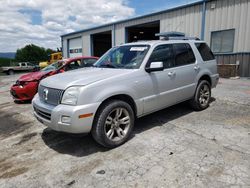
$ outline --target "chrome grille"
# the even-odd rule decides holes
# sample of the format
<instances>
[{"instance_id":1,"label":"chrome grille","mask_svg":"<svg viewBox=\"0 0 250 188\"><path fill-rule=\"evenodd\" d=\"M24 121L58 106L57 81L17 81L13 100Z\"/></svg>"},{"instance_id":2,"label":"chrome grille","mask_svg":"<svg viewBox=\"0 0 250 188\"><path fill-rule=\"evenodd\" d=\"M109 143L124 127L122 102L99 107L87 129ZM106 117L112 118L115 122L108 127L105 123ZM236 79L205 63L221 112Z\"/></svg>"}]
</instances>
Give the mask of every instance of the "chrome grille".
<instances>
[{"instance_id":1,"label":"chrome grille","mask_svg":"<svg viewBox=\"0 0 250 188\"><path fill-rule=\"evenodd\" d=\"M51 88L48 88L41 85L39 85L38 91L40 99L41 100L46 103L53 105L58 105L60 102L63 92L63 90ZM49 91L47 92L47 96L46 98L45 90Z\"/></svg>"}]
</instances>

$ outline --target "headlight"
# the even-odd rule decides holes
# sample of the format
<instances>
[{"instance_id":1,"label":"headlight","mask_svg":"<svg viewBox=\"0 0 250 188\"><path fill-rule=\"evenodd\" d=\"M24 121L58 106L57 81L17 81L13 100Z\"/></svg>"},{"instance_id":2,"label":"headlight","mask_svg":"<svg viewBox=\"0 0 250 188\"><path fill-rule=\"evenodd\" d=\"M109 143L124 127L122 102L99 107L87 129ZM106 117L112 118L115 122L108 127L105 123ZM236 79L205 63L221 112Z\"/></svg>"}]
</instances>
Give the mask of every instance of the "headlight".
<instances>
[{"instance_id":1,"label":"headlight","mask_svg":"<svg viewBox=\"0 0 250 188\"><path fill-rule=\"evenodd\" d=\"M80 88L78 87L71 87L67 89L66 90L63 95L61 102L63 104L72 105L76 105L77 103L78 98L80 90Z\"/></svg>"}]
</instances>

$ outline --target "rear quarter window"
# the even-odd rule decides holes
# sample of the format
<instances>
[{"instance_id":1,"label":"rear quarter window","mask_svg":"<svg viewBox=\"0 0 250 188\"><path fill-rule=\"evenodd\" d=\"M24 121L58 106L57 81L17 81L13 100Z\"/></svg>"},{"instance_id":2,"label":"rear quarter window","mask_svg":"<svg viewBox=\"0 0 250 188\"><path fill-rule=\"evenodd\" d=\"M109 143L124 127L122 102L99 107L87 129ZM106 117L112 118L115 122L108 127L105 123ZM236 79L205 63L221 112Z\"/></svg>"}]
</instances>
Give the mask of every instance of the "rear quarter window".
<instances>
[{"instance_id":1,"label":"rear quarter window","mask_svg":"<svg viewBox=\"0 0 250 188\"><path fill-rule=\"evenodd\" d=\"M195 43L195 45L197 48L203 60L203 61L207 61L214 60L215 58L212 52L206 43Z\"/></svg>"}]
</instances>

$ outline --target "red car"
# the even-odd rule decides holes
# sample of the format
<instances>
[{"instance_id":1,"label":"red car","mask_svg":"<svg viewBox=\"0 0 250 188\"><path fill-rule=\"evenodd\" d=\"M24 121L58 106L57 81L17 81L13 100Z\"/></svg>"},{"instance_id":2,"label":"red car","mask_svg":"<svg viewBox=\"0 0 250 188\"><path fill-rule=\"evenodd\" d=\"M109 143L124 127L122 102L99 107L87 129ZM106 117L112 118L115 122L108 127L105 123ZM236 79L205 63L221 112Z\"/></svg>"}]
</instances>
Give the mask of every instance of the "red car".
<instances>
[{"instance_id":1,"label":"red car","mask_svg":"<svg viewBox=\"0 0 250 188\"><path fill-rule=\"evenodd\" d=\"M91 67L98 59L98 57L94 57L92 56L88 57L84 56L82 57L70 58L62 60L61 60L50 65L37 72L34 72L26 74L21 76L11 88L10 92L13 97L15 101L27 101L32 100L32 99L37 92L39 83L41 80L49 76L53 75L67 71L85 67Z\"/></svg>"}]
</instances>

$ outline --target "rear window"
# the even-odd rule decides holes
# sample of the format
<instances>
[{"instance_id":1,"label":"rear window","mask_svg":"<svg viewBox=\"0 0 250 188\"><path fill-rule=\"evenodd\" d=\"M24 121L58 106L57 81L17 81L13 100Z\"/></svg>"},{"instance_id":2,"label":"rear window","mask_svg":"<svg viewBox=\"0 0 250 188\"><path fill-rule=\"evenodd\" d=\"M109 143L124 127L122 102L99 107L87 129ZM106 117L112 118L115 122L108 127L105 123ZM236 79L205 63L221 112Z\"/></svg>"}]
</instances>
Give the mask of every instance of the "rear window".
<instances>
[{"instance_id":1,"label":"rear window","mask_svg":"<svg viewBox=\"0 0 250 188\"><path fill-rule=\"evenodd\" d=\"M173 49L175 53L175 66L179 66L186 65L190 64L195 63L195 57L193 52L189 44L185 43L176 43L178 44L173 44Z\"/></svg>"},{"instance_id":2,"label":"rear window","mask_svg":"<svg viewBox=\"0 0 250 188\"><path fill-rule=\"evenodd\" d=\"M195 43L196 46L204 62L205 61L214 60L215 58L212 52L206 43Z\"/></svg>"}]
</instances>

